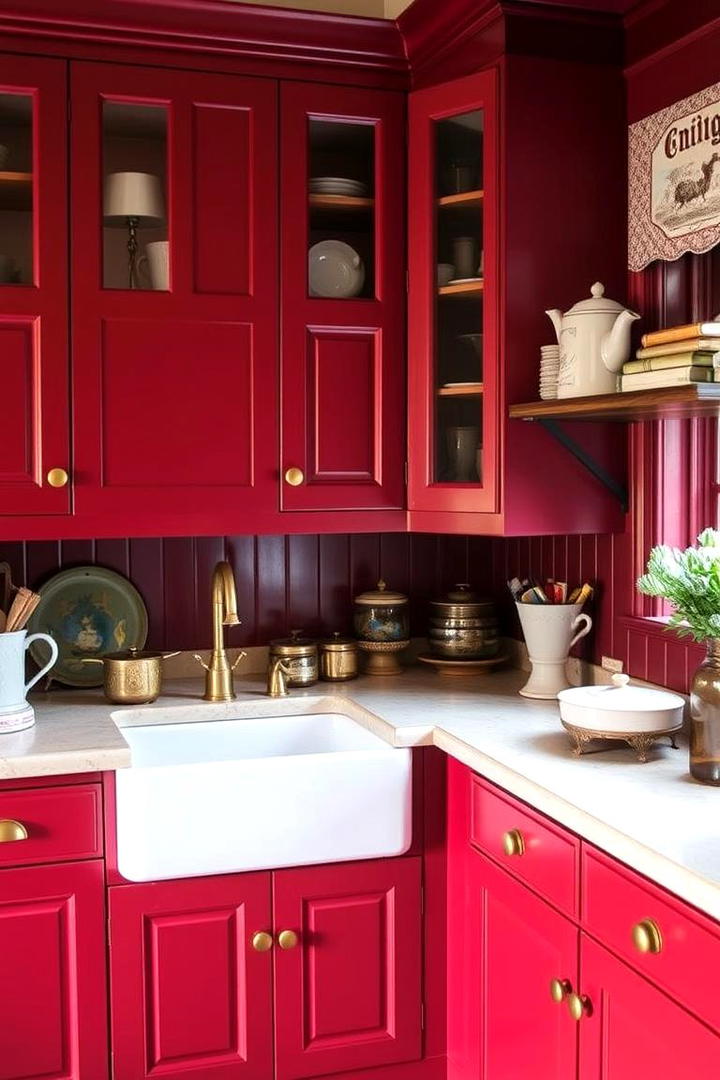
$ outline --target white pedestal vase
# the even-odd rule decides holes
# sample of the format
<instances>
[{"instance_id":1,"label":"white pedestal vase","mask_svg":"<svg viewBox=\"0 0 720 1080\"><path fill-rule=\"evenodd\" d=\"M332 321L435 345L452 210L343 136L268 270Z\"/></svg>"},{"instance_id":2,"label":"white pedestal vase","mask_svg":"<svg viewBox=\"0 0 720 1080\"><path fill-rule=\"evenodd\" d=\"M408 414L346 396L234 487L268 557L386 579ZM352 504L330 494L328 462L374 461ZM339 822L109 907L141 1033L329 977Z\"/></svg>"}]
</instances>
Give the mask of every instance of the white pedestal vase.
<instances>
[{"instance_id":1,"label":"white pedestal vase","mask_svg":"<svg viewBox=\"0 0 720 1080\"><path fill-rule=\"evenodd\" d=\"M573 645L590 631L592 624L591 616L581 613L582 604L549 605L516 603L532 669L529 679L519 693L526 697L544 699L555 699L558 693L570 686L566 673L566 664L569 652Z\"/></svg>"}]
</instances>

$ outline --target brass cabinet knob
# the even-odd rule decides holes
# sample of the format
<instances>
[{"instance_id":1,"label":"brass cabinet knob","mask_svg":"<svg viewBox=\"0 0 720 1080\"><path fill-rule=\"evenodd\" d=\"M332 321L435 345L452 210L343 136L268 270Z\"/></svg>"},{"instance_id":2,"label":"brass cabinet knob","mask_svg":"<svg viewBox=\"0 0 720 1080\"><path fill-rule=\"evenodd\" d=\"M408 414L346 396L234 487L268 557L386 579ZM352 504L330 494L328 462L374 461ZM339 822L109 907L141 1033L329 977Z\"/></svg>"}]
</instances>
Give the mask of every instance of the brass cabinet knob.
<instances>
[{"instance_id":1,"label":"brass cabinet knob","mask_svg":"<svg viewBox=\"0 0 720 1080\"><path fill-rule=\"evenodd\" d=\"M293 930L282 930L277 937L277 943L281 949L288 950L296 947L299 942L299 937Z\"/></svg>"},{"instance_id":2,"label":"brass cabinet knob","mask_svg":"<svg viewBox=\"0 0 720 1080\"><path fill-rule=\"evenodd\" d=\"M502 841L502 847L505 854L510 857L523 855L525 851L525 842L522 833L517 829L513 829L503 834Z\"/></svg>"},{"instance_id":3,"label":"brass cabinet knob","mask_svg":"<svg viewBox=\"0 0 720 1080\"><path fill-rule=\"evenodd\" d=\"M68 483L69 477L66 470L62 468L53 468L48 471L46 479L50 487L59 488L66 486Z\"/></svg>"},{"instance_id":4,"label":"brass cabinet knob","mask_svg":"<svg viewBox=\"0 0 720 1080\"><path fill-rule=\"evenodd\" d=\"M297 467L290 467L285 471L284 476L285 482L289 485L294 487L302 485L305 479L303 470Z\"/></svg>"},{"instance_id":5,"label":"brass cabinet knob","mask_svg":"<svg viewBox=\"0 0 720 1080\"><path fill-rule=\"evenodd\" d=\"M572 993L572 984L566 979L552 978L550 985L550 992L552 1000L556 1003L559 1004Z\"/></svg>"},{"instance_id":6,"label":"brass cabinet knob","mask_svg":"<svg viewBox=\"0 0 720 1080\"><path fill-rule=\"evenodd\" d=\"M259 931L254 934L252 938L252 947L259 952L267 952L273 947L273 939L271 934L265 931Z\"/></svg>"},{"instance_id":7,"label":"brass cabinet knob","mask_svg":"<svg viewBox=\"0 0 720 1080\"><path fill-rule=\"evenodd\" d=\"M657 923L652 919L645 919L634 925L632 929L632 938L633 944L638 951L645 954L659 954L662 950L663 944L661 931Z\"/></svg>"},{"instance_id":8,"label":"brass cabinet knob","mask_svg":"<svg viewBox=\"0 0 720 1080\"><path fill-rule=\"evenodd\" d=\"M587 996L571 992L567 997L567 1003L570 1014L573 1019L578 1022L585 1016L592 1015L592 1008L590 1000Z\"/></svg>"},{"instance_id":9,"label":"brass cabinet knob","mask_svg":"<svg viewBox=\"0 0 720 1080\"><path fill-rule=\"evenodd\" d=\"M20 822L12 819L2 819L0 822L0 843L20 841L28 838L27 828Z\"/></svg>"}]
</instances>

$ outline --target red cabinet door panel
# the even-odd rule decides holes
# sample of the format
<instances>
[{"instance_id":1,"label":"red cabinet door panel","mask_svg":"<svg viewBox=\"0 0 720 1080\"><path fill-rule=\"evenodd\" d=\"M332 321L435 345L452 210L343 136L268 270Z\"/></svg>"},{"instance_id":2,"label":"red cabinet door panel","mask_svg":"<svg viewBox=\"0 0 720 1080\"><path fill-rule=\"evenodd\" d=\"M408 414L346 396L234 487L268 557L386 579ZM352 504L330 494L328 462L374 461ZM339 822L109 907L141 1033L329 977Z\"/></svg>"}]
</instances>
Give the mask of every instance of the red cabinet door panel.
<instances>
[{"instance_id":1,"label":"red cabinet door panel","mask_svg":"<svg viewBox=\"0 0 720 1080\"><path fill-rule=\"evenodd\" d=\"M421 1055L421 986L420 859L408 858L282 871L274 874L275 931L292 930L300 937L297 948L274 950L276 1006L276 1056L278 1080L290 1080L413 1060Z\"/></svg>"},{"instance_id":2,"label":"red cabinet door panel","mask_svg":"<svg viewBox=\"0 0 720 1080\"><path fill-rule=\"evenodd\" d=\"M555 1004L550 995L550 981L555 978L577 984L577 952L578 932L574 925L480 854L475 855L470 873L473 898L467 913L471 933L479 935L481 962L465 991L469 1002L477 1001L480 1012L480 1071L481 1080L574 1080L576 1072L577 1026L564 1004ZM458 936L457 948L463 948L463 935Z\"/></svg>"},{"instance_id":3,"label":"red cabinet door panel","mask_svg":"<svg viewBox=\"0 0 720 1080\"><path fill-rule=\"evenodd\" d=\"M4 409L3 432L0 442L0 515L68 514L70 507L70 487L54 488L45 482L48 470L60 467L70 472L67 334L67 264L66 87L65 64L59 60L3 55L0 61L0 95L10 94L30 103L32 134L31 204L20 214L0 204L0 233L9 237L18 226L15 219L31 215L31 228L29 280L24 284L0 284L0 365L3 401L13 405Z\"/></svg>"},{"instance_id":4,"label":"red cabinet door panel","mask_svg":"<svg viewBox=\"0 0 720 1080\"><path fill-rule=\"evenodd\" d=\"M271 955L253 950L252 934L270 929L270 887L268 874L246 874L111 888L110 893L112 1035L116 1080L136 1080L161 1074L169 1080L192 1077L202 1080L268 1080L272 1075Z\"/></svg>"},{"instance_id":5,"label":"red cabinet door panel","mask_svg":"<svg viewBox=\"0 0 720 1080\"><path fill-rule=\"evenodd\" d=\"M222 514L277 510L277 107L275 83L267 80L76 62L72 67L74 284L73 309L76 478L76 510L82 514L113 513L136 528L162 527L163 516L187 515L189 526L203 531ZM104 287L102 248L102 107L106 104L159 109L166 118L165 187L169 266L169 289Z\"/></svg>"},{"instance_id":6,"label":"red cabinet door panel","mask_svg":"<svg viewBox=\"0 0 720 1080\"><path fill-rule=\"evenodd\" d=\"M106 1008L104 888L103 865L99 860L80 863L0 871L0 1080L102 1080L107 1076L108 1058Z\"/></svg>"},{"instance_id":7,"label":"red cabinet door panel","mask_svg":"<svg viewBox=\"0 0 720 1080\"><path fill-rule=\"evenodd\" d=\"M283 511L403 508L404 503L405 413L404 314L405 296L403 185L404 101L397 93L286 82L281 89L281 150L284 181L281 190L282 340L281 363L281 473L292 467L302 469L305 481L296 488L282 481L281 504ZM361 297L343 299L311 297L308 291L308 251L317 237L339 239L363 249L349 217L349 231L336 221L311 237L307 181L312 165L308 141L312 121L350 125L373 133L372 204L372 240L365 254L367 281L373 283Z\"/></svg>"},{"instance_id":8,"label":"red cabinet door panel","mask_svg":"<svg viewBox=\"0 0 720 1080\"><path fill-rule=\"evenodd\" d=\"M720 1064L720 1037L596 943L582 935L581 956L581 991L591 1001L592 1013L580 1020L580 1080L684 1080L717 1077Z\"/></svg>"}]
</instances>

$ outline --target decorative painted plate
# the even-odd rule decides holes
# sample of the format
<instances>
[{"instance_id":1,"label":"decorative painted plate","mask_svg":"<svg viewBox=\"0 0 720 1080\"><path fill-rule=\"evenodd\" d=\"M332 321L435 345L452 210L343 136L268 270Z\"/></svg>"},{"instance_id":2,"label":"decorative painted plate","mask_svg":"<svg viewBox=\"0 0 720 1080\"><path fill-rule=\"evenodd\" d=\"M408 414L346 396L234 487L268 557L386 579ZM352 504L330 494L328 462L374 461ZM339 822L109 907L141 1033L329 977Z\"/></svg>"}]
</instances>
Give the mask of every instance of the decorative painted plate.
<instances>
[{"instance_id":1,"label":"decorative painted plate","mask_svg":"<svg viewBox=\"0 0 720 1080\"><path fill-rule=\"evenodd\" d=\"M103 669L102 665L82 663L82 657L96 657L134 647L142 649L146 641L148 628L147 610L139 593L128 579L116 572L96 566L82 566L59 572L39 589L41 599L28 624L28 633L40 632L47 633L57 641L59 652L58 660L52 671L52 679L72 687L95 687L103 684ZM36 664L43 665L47 660L46 648L42 642L35 642L28 648Z\"/></svg>"}]
</instances>

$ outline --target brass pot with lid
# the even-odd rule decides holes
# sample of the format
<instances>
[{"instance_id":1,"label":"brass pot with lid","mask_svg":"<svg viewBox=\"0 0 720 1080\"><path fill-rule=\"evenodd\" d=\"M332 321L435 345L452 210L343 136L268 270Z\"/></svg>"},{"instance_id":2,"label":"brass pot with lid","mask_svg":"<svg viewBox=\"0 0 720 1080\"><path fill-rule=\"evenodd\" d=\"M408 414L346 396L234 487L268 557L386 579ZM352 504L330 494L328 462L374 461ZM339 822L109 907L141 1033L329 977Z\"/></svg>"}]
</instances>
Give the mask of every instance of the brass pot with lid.
<instances>
[{"instance_id":1,"label":"brass pot with lid","mask_svg":"<svg viewBox=\"0 0 720 1080\"><path fill-rule=\"evenodd\" d=\"M319 652L320 678L326 681L343 681L356 678L358 674L358 644L355 639L342 636L339 632L335 632L331 638L319 642Z\"/></svg>"},{"instance_id":2,"label":"brass pot with lid","mask_svg":"<svg viewBox=\"0 0 720 1080\"><path fill-rule=\"evenodd\" d=\"M287 687L301 687L311 685L318 681L318 649L316 641L303 636L303 629L290 630L290 637L272 640L269 647L269 666L277 659L281 659L287 672L286 683Z\"/></svg>"},{"instance_id":3,"label":"brass pot with lid","mask_svg":"<svg viewBox=\"0 0 720 1080\"><path fill-rule=\"evenodd\" d=\"M465 583L454 586L444 597L430 603L431 616L428 637L430 652L436 656L448 659L490 659L498 654L500 646L498 623L495 607L492 601L477 596Z\"/></svg>"},{"instance_id":4,"label":"brass pot with lid","mask_svg":"<svg viewBox=\"0 0 720 1080\"><path fill-rule=\"evenodd\" d=\"M162 686L162 661L178 655L178 651L167 653L149 650L142 650L132 647L127 650L105 654L101 657L81 657L83 663L98 663L103 665L104 694L109 701L119 704L146 704L155 700L160 694Z\"/></svg>"}]
</instances>

